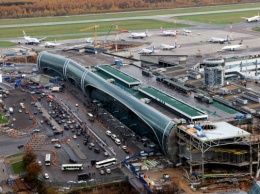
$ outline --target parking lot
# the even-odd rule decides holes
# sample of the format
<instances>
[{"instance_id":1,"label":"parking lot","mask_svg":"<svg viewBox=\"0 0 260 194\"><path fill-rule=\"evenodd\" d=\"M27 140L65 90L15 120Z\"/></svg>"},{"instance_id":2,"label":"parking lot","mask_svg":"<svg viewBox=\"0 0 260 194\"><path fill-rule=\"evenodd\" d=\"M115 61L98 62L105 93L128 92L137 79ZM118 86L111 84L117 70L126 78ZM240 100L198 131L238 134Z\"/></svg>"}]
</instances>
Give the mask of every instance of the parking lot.
<instances>
[{"instance_id":1,"label":"parking lot","mask_svg":"<svg viewBox=\"0 0 260 194\"><path fill-rule=\"evenodd\" d=\"M143 147L143 143L137 141L138 137L131 131L127 127L123 125L107 112L100 107L97 119L92 120L87 113L91 112L91 108L83 106L83 95L77 92L66 91L59 93L52 93L48 91L34 92L18 89L10 90L8 97L4 99L6 108L13 107L13 113L9 114L11 118L11 121L6 128L15 132L11 133L0 139L0 144L7 143L2 152L8 155L10 150L14 153L21 152L25 149L34 151L39 156L37 160L41 162L43 169L43 174L48 173L49 180L65 182L68 181L77 181L77 175L84 172L89 174L92 179L101 178L104 176L116 176L123 175L119 168L112 169L110 173L100 174L100 169L96 169L93 162L103 160L109 158L116 158L118 162L133 154L140 152L141 149L148 149L148 146ZM84 171L61 171L61 165L71 163L83 164ZM44 165L45 161L45 155L51 152L51 159L54 163L49 166ZM76 99L73 96L77 94L82 96ZM49 98L51 94L53 98Z\"/></svg>"}]
</instances>

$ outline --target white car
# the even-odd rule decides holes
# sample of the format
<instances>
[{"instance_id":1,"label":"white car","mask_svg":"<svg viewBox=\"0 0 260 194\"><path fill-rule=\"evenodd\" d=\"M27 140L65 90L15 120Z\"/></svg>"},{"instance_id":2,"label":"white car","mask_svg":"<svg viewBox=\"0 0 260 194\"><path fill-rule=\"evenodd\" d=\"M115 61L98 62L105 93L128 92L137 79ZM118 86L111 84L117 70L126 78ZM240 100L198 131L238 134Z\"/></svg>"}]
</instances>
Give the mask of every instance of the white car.
<instances>
[{"instance_id":1,"label":"white car","mask_svg":"<svg viewBox=\"0 0 260 194\"><path fill-rule=\"evenodd\" d=\"M106 169L106 173L109 174L111 173L111 170L110 169Z\"/></svg>"},{"instance_id":2,"label":"white car","mask_svg":"<svg viewBox=\"0 0 260 194\"><path fill-rule=\"evenodd\" d=\"M106 134L107 136L111 136L112 134L112 132L108 130L107 129Z\"/></svg>"},{"instance_id":3,"label":"white car","mask_svg":"<svg viewBox=\"0 0 260 194\"><path fill-rule=\"evenodd\" d=\"M116 138L115 141L115 142L117 145L121 145L121 141L120 140Z\"/></svg>"},{"instance_id":4,"label":"white car","mask_svg":"<svg viewBox=\"0 0 260 194\"><path fill-rule=\"evenodd\" d=\"M33 132L40 132L40 129L34 129Z\"/></svg>"},{"instance_id":5,"label":"white car","mask_svg":"<svg viewBox=\"0 0 260 194\"><path fill-rule=\"evenodd\" d=\"M38 161L38 165L41 166L42 166L42 165L41 161Z\"/></svg>"},{"instance_id":6,"label":"white car","mask_svg":"<svg viewBox=\"0 0 260 194\"><path fill-rule=\"evenodd\" d=\"M60 140L56 139L52 139L51 142L58 142Z\"/></svg>"},{"instance_id":7,"label":"white car","mask_svg":"<svg viewBox=\"0 0 260 194\"><path fill-rule=\"evenodd\" d=\"M73 135L73 139L77 139L77 136L75 135Z\"/></svg>"},{"instance_id":8,"label":"white car","mask_svg":"<svg viewBox=\"0 0 260 194\"><path fill-rule=\"evenodd\" d=\"M78 183L87 183L87 181L81 180L82 181L78 181Z\"/></svg>"},{"instance_id":9,"label":"white car","mask_svg":"<svg viewBox=\"0 0 260 194\"><path fill-rule=\"evenodd\" d=\"M127 146L123 145L121 148L124 150L128 149L127 148Z\"/></svg>"},{"instance_id":10,"label":"white car","mask_svg":"<svg viewBox=\"0 0 260 194\"><path fill-rule=\"evenodd\" d=\"M110 137L114 140L118 137L114 134L110 134L112 135Z\"/></svg>"},{"instance_id":11,"label":"white car","mask_svg":"<svg viewBox=\"0 0 260 194\"><path fill-rule=\"evenodd\" d=\"M55 144L54 147L57 148L61 148L61 144Z\"/></svg>"},{"instance_id":12,"label":"white car","mask_svg":"<svg viewBox=\"0 0 260 194\"><path fill-rule=\"evenodd\" d=\"M49 179L49 175L46 173L45 172L44 177L45 179Z\"/></svg>"},{"instance_id":13,"label":"white car","mask_svg":"<svg viewBox=\"0 0 260 194\"><path fill-rule=\"evenodd\" d=\"M19 109L19 113L22 113L22 109Z\"/></svg>"}]
</instances>

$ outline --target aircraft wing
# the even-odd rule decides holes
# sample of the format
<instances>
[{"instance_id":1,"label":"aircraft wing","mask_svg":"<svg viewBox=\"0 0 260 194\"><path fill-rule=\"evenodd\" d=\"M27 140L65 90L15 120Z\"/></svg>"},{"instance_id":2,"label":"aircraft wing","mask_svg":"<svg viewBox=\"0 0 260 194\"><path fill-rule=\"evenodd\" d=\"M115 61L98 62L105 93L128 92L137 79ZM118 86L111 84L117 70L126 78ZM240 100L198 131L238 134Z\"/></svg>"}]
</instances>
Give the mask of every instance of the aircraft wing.
<instances>
[{"instance_id":1,"label":"aircraft wing","mask_svg":"<svg viewBox=\"0 0 260 194\"><path fill-rule=\"evenodd\" d=\"M46 39L48 37L45 37L37 40L41 41L40 42Z\"/></svg>"}]
</instances>

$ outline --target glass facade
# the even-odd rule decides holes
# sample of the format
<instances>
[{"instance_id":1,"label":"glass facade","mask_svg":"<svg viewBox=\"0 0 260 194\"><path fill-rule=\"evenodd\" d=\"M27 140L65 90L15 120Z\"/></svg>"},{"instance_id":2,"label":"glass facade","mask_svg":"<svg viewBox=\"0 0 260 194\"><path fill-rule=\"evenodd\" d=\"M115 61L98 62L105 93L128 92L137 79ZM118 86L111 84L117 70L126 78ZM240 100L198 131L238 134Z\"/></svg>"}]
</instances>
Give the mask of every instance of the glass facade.
<instances>
[{"instance_id":1,"label":"glass facade","mask_svg":"<svg viewBox=\"0 0 260 194\"><path fill-rule=\"evenodd\" d=\"M115 86L99 76L73 61L64 57L44 52L40 52L38 59L38 67L41 72L53 76L60 76L69 81L84 92L87 95L91 98L97 100L103 104L104 108L111 112L118 112L114 116L140 136L145 136L152 140L162 150L165 155L168 155L167 140L175 124L170 118L137 99L128 93Z\"/></svg>"}]
</instances>

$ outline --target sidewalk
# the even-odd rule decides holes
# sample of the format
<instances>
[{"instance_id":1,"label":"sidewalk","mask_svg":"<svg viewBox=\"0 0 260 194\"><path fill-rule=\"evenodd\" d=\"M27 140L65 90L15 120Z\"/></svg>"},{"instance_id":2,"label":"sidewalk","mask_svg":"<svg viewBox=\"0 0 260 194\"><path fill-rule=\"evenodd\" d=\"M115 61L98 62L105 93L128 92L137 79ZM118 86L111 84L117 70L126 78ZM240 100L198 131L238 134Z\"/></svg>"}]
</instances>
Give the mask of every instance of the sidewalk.
<instances>
[{"instance_id":1,"label":"sidewalk","mask_svg":"<svg viewBox=\"0 0 260 194\"><path fill-rule=\"evenodd\" d=\"M2 194L4 194L8 192L13 192L13 191L12 187L8 184L6 184L7 182L8 177L9 179L8 169L5 163L4 164L4 159L2 156L0 159L0 185L2 189Z\"/></svg>"}]
</instances>

